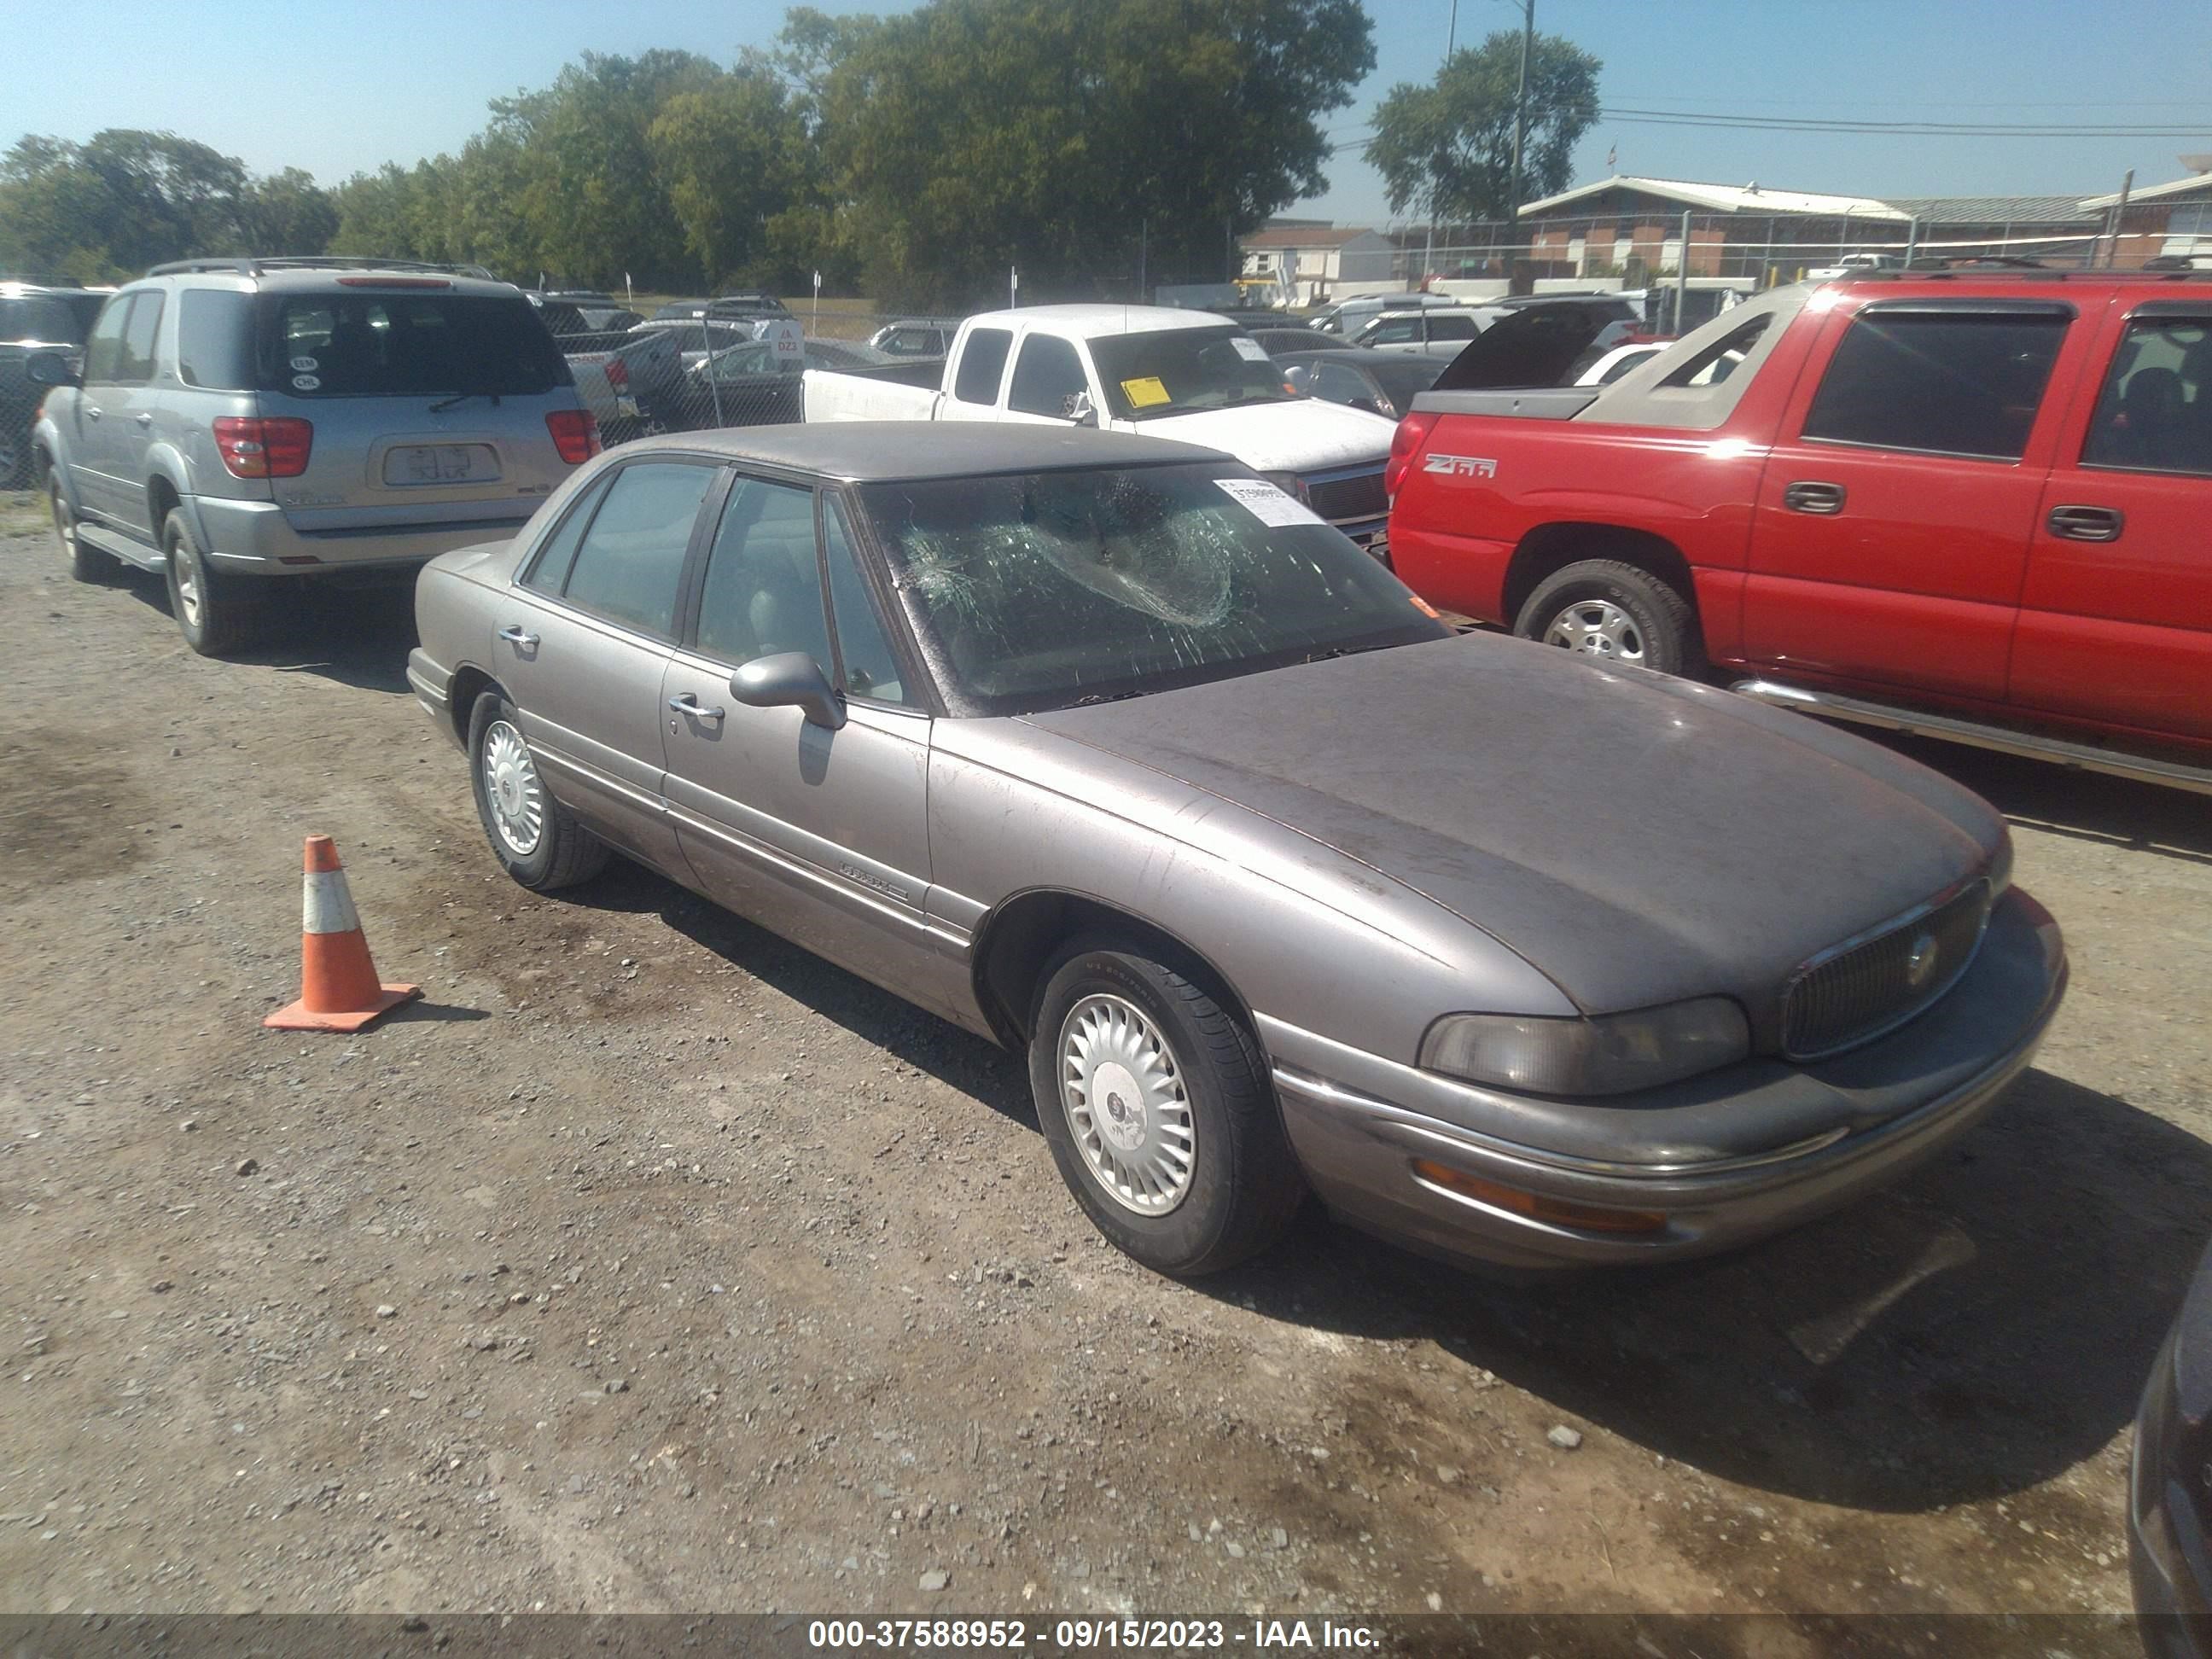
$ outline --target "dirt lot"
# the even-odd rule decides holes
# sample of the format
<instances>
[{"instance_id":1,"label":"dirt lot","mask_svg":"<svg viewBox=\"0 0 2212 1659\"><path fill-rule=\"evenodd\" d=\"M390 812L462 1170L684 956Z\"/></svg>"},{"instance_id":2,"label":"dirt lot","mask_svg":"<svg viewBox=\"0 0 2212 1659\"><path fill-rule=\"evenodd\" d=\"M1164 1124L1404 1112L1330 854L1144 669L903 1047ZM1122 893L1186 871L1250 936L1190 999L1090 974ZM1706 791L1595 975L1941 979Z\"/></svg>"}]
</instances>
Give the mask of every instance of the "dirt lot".
<instances>
[{"instance_id":1,"label":"dirt lot","mask_svg":"<svg viewBox=\"0 0 2212 1659\"><path fill-rule=\"evenodd\" d=\"M11 623L0 705L0 1252L1 1597L10 1609L720 1609L2112 1611L2126 1607L2122 1498L2127 1419L2212 1212L2212 817L2203 801L1951 750L1923 750L2014 815L2021 877L2069 929L2075 988L2036 1069L1993 1123L1899 1190L1752 1254L1673 1271L1528 1289L1473 1280L1315 1219L1262 1264L1198 1287L1157 1280L1097 1243L1057 1182L1012 1060L634 868L552 900L508 884L482 846L460 762L404 691L405 606L315 608L252 663L216 665L185 652L150 580L73 585L24 496L0 500L0 611ZM336 836L383 971L426 986L428 1001L358 1039L271 1034L258 1020L296 990L300 836Z\"/></svg>"}]
</instances>

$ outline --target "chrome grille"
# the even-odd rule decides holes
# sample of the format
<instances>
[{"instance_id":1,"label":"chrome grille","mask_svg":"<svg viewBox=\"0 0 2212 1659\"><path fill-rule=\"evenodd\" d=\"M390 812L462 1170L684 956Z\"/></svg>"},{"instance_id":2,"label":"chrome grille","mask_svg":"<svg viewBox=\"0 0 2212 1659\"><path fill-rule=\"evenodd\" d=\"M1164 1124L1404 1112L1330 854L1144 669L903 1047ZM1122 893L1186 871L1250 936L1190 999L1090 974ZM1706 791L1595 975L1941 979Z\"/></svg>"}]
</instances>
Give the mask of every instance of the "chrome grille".
<instances>
[{"instance_id":1,"label":"chrome grille","mask_svg":"<svg viewBox=\"0 0 2212 1659\"><path fill-rule=\"evenodd\" d=\"M1978 946L1990 905L1988 881L1978 880L1947 900L1889 926L1871 938L1848 943L1806 963L1791 980L1784 995L1782 1045L1787 1056L1802 1060L1829 1054L1871 1039L1911 1018L1942 995L1967 966Z\"/></svg>"},{"instance_id":2,"label":"chrome grille","mask_svg":"<svg viewBox=\"0 0 2212 1659\"><path fill-rule=\"evenodd\" d=\"M1333 522L1385 515L1389 508L1380 467L1376 471L1308 483L1306 489L1308 502L1315 514Z\"/></svg>"}]
</instances>

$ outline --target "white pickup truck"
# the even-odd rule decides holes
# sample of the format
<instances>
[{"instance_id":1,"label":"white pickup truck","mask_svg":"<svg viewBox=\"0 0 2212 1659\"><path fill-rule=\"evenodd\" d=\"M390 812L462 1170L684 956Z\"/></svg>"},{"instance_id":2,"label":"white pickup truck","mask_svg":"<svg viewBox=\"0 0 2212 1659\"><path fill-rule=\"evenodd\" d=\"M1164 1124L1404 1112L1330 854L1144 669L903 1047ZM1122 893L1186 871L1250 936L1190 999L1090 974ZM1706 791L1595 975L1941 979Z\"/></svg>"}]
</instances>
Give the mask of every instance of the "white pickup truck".
<instances>
[{"instance_id":1,"label":"white pickup truck","mask_svg":"<svg viewBox=\"0 0 2212 1659\"><path fill-rule=\"evenodd\" d=\"M1090 304L1039 307L975 315L962 324L947 359L849 370L810 369L803 376L805 420L951 420L1093 426L1187 441L1231 454L1267 477L1371 553L1387 561L1388 503L1382 480L1395 426L1381 416L1294 394L1267 353L1232 322L1209 313L1152 307Z\"/></svg>"}]
</instances>

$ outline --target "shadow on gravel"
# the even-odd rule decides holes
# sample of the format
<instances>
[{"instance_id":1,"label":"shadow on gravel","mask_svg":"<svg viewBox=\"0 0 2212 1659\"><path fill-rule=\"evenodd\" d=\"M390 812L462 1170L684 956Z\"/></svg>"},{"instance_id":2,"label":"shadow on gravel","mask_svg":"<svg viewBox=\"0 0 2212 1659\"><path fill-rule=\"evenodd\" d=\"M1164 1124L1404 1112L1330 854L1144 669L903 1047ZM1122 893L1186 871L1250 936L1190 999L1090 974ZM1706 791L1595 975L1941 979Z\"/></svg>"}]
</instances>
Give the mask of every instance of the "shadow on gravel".
<instances>
[{"instance_id":1,"label":"shadow on gravel","mask_svg":"<svg viewBox=\"0 0 2212 1659\"><path fill-rule=\"evenodd\" d=\"M666 925L771 988L893 1056L970 1096L993 1110L1034 1128L1036 1118L1024 1067L1021 1060L624 859L617 859L603 875L579 889L542 895L548 902L568 901L591 908L658 915Z\"/></svg>"},{"instance_id":2,"label":"shadow on gravel","mask_svg":"<svg viewBox=\"0 0 2212 1659\"><path fill-rule=\"evenodd\" d=\"M1852 1508L1911 1511L2019 1492L2094 1455L2128 1422L2212 1218L2212 1146L2147 1113L2037 1070L2026 1076L1996 1115L1936 1164L1858 1206L1733 1255L1667 1268L1507 1286L1432 1264L1337 1227L1310 1229L1261 1261L1199 1287L1290 1321L1368 1338L1427 1338L1573 1414L1651 1450L1748 1486ZM1378 1407L1352 1397L1342 1409L1355 1423Z\"/></svg>"},{"instance_id":3,"label":"shadow on gravel","mask_svg":"<svg viewBox=\"0 0 2212 1659\"><path fill-rule=\"evenodd\" d=\"M1857 734L1883 744L1980 793L2016 823L2080 839L2120 845L2200 864L2212 864L2212 814L2203 794L2075 770L2064 767L1962 745L1861 730Z\"/></svg>"},{"instance_id":4,"label":"shadow on gravel","mask_svg":"<svg viewBox=\"0 0 2212 1659\"><path fill-rule=\"evenodd\" d=\"M396 1006L382 1017L380 1023L386 1025L410 1023L472 1023L491 1018L488 1011L464 1006L440 1004L419 1000Z\"/></svg>"},{"instance_id":5,"label":"shadow on gravel","mask_svg":"<svg viewBox=\"0 0 2212 1659\"><path fill-rule=\"evenodd\" d=\"M407 694L406 656L416 643L410 583L344 587L277 579L269 581L273 597L266 629L258 644L236 654L232 660L316 676L364 690L396 694ZM161 578L135 570L120 571L116 580L143 604L160 613L164 627L173 628L166 584Z\"/></svg>"}]
</instances>

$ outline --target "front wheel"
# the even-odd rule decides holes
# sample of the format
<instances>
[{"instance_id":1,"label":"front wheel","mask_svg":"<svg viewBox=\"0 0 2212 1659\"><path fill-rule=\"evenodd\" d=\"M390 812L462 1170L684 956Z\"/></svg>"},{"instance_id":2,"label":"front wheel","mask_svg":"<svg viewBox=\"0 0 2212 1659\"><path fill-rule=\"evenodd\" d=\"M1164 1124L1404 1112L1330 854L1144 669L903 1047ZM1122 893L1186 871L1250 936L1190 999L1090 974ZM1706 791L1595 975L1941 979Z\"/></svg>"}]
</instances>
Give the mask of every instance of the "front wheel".
<instances>
[{"instance_id":1,"label":"front wheel","mask_svg":"<svg viewBox=\"0 0 2212 1659\"><path fill-rule=\"evenodd\" d=\"M1280 1235L1304 1196L1304 1184L1285 1133L1259 1046L1239 1018L1188 972L1154 959L1144 947L1103 936L1071 942L1048 968L1032 1022L1029 1065L1040 1126L1064 1180L1098 1231L1130 1257L1163 1274L1190 1278L1224 1269L1262 1250Z\"/></svg>"},{"instance_id":2,"label":"front wheel","mask_svg":"<svg viewBox=\"0 0 2212 1659\"><path fill-rule=\"evenodd\" d=\"M1705 665L1694 613L1686 600L1674 588L1637 566L1613 560L1588 560L1565 566L1539 585L1522 609L1514 626L1515 634L1610 664L1643 667L1674 675L1696 675Z\"/></svg>"},{"instance_id":3,"label":"front wheel","mask_svg":"<svg viewBox=\"0 0 2212 1659\"><path fill-rule=\"evenodd\" d=\"M58 471L50 469L46 481L54 535L70 575L76 582L93 583L105 579L113 567L112 560L86 544L78 532L76 521L65 497Z\"/></svg>"},{"instance_id":4,"label":"front wheel","mask_svg":"<svg viewBox=\"0 0 2212 1659\"><path fill-rule=\"evenodd\" d=\"M495 855L514 880L533 890L550 890L585 881L605 866L611 850L581 824L544 787L522 733L519 713L503 694L491 690L478 696L471 712L469 742L473 790L481 820Z\"/></svg>"},{"instance_id":5,"label":"front wheel","mask_svg":"<svg viewBox=\"0 0 2212 1659\"><path fill-rule=\"evenodd\" d=\"M172 510L163 522L161 543L173 617L189 647L198 654L213 658L228 655L252 641L262 622L259 603L242 580L217 574L196 544L180 510Z\"/></svg>"}]
</instances>

